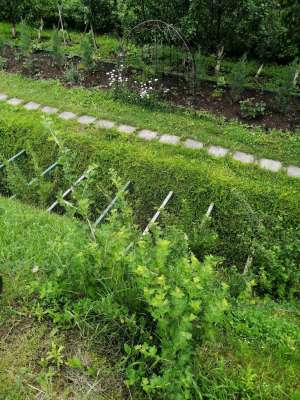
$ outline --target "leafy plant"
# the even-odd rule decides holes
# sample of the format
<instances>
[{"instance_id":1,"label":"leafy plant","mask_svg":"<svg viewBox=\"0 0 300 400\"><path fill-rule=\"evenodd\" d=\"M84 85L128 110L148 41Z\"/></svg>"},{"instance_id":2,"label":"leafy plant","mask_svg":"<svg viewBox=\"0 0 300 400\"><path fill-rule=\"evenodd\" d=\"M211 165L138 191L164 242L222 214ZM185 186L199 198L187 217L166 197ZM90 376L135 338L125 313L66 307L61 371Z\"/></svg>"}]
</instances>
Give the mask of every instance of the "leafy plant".
<instances>
[{"instance_id":1,"label":"leafy plant","mask_svg":"<svg viewBox=\"0 0 300 400\"><path fill-rule=\"evenodd\" d=\"M54 59L56 63L60 66L62 66L63 65L65 56L64 55L62 43L62 39L60 33L57 29L54 29L52 33L51 40L51 48Z\"/></svg>"},{"instance_id":2,"label":"leafy plant","mask_svg":"<svg viewBox=\"0 0 300 400\"><path fill-rule=\"evenodd\" d=\"M4 70L6 66L7 62L7 61L4 57L0 56L0 70Z\"/></svg>"},{"instance_id":3,"label":"leafy plant","mask_svg":"<svg viewBox=\"0 0 300 400\"><path fill-rule=\"evenodd\" d=\"M75 64L71 64L71 66L67 69L66 70L64 74L64 78L68 83L77 84L80 82L80 74L76 65Z\"/></svg>"},{"instance_id":4,"label":"leafy plant","mask_svg":"<svg viewBox=\"0 0 300 400\"><path fill-rule=\"evenodd\" d=\"M21 54L22 56L27 58L30 54L32 49L32 37L30 27L26 24L27 23L23 20L20 25L20 46Z\"/></svg>"},{"instance_id":5,"label":"leafy plant","mask_svg":"<svg viewBox=\"0 0 300 400\"><path fill-rule=\"evenodd\" d=\"M290 105L292 100L293 95L295 94L297 90L293 83L296 67L299 61L295 60L284 73L283 73L276 92L275 102L275 106L280 112L284 112L288 111Z\"/></svg>"},{"instance_id":6,"label":"leafy plant","mask_svg":"<svg viewBox=\"0 0 300 400\"><path fill-rule=\"evenodd\" d=\"M247 75L246 74L245 60L243 59L236 63L233 67L230 81L231 89L231 94L234 101L240 100L239 99L244 90L246 82Z\"/></svg>"},{"instance_id":7,"label":"leafy plant","mask_svg":"<svg viewBox=\"0 0 300 400\"><path fill-rule=\"evenodd\" d=\"M92 69L94 66L94 59L93 57L94 53L94 49L90 35L84 35L81 40L80 47L81 52L81 56L83 64L86 69Z\"/></svg>"},{"instance_id":8,"label":"leafy plant","mask_svg":"<svg viewBox=\"0 0 300 400\"><path fill-rule=\"evenodd\" d=\"M246 119L254 119L260 116L264 115L266 108L266 103L262 101L256 103L254 98L249 98L243 101L240 101L239 105L240 103L241 116Z\"/></svg>"}]
</instances>

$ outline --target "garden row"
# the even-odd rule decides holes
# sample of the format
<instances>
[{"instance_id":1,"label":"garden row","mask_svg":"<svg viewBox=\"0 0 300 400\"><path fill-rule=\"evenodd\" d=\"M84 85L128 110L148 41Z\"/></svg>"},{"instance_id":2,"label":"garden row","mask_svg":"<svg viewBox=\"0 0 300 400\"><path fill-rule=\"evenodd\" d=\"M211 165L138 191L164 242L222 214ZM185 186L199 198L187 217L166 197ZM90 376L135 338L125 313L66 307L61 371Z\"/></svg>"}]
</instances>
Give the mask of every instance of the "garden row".
<instances>
[{"instance_id":1,"label":"garden row","mask_svg":"<svg viewBox=\"0 0 300 400\"><path fill-rule=\"evenodd\" d=\"M175 196L168 209L167 223L175 222L189 233L191 243L195 252L200 256L207 252L214 252L225 258L227 265L237 265L241 272L249 255L254 253L253 271L256 277L259 289L279 296L295 294L299 283L299 221L300 217L299 198L299 182L290 180L282 175L267 174L263 171L257 171L255 179L250 167L245 167L229 160L213 159L204 152L195 154L192 150L155 143L144 146L136 138L117 133L117 131L96 131L92 128L85 128L83 136L78 127L74 129L74 125L54 120L52 129L57 130L59 137L71 151L73 155L72 168L74 177L78 177L93 163L98 165L93 196L95 210L99 213L108 203L103 190L111 187L109 170L113 168L124 181L131 180L133 184L132 200L134 205L137 220L143 227L154 210L162 201L169 190L174 190ZM49 130L33 115L21 110L16 111L3 104L1 116L1 128L0 145L4 158L8 158L22 149L26 149L30 159L22 162L22 170L28 177L36 174L29 154L35 153L34 159L41 171L58 159L58 150L54 143L48 140ZM203 217L211 201L215 203L212 225L204 242L201 228ZM66 183L63 177L56 176L56 185L54 193L49 193L48 205L59 189L66 189ZM17 192L22 199L22 189ZM80 132L74 135L74 130ZM213 240L218 235L218 241Z\"/></svg>"},{"instance_id":2,"label":"garden row","mask_svg":"<svg viewBox=\"0 0 300 400\"><path fill-rule=\"evenodd\" d=\"M68 42L63 46L61 32L55 31L43 42L33 41L33 31L23 22L20 26L20 39L16 42L11 42L4 33L1 40L2 54L0 65L6 70L12 72L20 72L31 77L60 79L68 85L79 85L114 89L114 96L130 102L136 101L152 107L163 99L179 106L188 106L192 104L194 108L209 111L230 118L237 118L252 124L256 124L271 128L294 130L299 127L299 103L297 82L299 73L299 66L297 62L285 67L277 67L281 74L274 82L274 92L264 91L263 66L257 71L251 71L245 59L232 64L220 59L216 61L199 53L196 57L196 75L190 72L191 67L185 67L187 55L181 49L168 48L167 44L155 49L156 57L150 55L154 52L154 44L137 45L120 43L112 39L95 51L90 35L76 36L74 42ZM115 71L120 62L125 62L124 69ZM125 60L121 61L120 55L126 53ZM76 54L81 57L70 58L70 54ZM121 53L120 46L125 46ZM167 55L174 52L172 57Z\"/></svg>"}]
</instances>

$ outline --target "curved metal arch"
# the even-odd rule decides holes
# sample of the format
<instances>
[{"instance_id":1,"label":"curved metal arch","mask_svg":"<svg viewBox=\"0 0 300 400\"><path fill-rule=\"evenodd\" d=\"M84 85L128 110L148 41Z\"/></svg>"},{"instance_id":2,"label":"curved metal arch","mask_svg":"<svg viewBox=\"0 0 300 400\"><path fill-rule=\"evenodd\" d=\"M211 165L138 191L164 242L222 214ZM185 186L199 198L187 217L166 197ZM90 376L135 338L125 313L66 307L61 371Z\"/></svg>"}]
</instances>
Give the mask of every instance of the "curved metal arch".
<instances>
[{"instance_id":1,"label":"curved metal arch","mask_svg":"<svg viewBox=\"0 0 300 400\"><path fill-rule=\"evenodd\" d=\"M190 57L191 65L191 69L190 73L192 77L193 83L193 90L195 90L196 76L196 63L195 59L194 54L191 49L183 35L172 25L162 20L151 19L153 20L147 20L140 23L135 26L126 34L121 42L121 53L124 60L126 56L126 44L130 43L130 39L134 36L135 32L144 27L150 31L154 28L159 29L163 33L168 32L172 32L177 39L183 46L185 50ZM161 28L164 27L164 30Z\"/></svg>"}]
</instances>

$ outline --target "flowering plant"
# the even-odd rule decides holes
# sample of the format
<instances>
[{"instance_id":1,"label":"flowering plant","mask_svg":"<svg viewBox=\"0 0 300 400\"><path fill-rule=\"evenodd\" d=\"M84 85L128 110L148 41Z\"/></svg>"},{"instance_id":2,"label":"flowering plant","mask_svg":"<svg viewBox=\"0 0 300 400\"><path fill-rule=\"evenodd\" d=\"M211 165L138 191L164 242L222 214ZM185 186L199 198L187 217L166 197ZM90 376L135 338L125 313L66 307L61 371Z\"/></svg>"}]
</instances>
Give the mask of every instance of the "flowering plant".
<instances>
[{"instance_id":1,"label":"flowering plant","mask_svg":"<svg viewBox=\"0 0 300 400\"><path fill-rule=\"evenodd\" d=\"M157 103L161 86L159 86L159 81L157 78L144 81L135 80L131 82L128 77L126 77L123 63L118 68L114 69L107 73L108 79L108 85L112 92L114 98L122 100L133 103L142 103L143 105L152 106Z\"/></svg>"}]
</instances>

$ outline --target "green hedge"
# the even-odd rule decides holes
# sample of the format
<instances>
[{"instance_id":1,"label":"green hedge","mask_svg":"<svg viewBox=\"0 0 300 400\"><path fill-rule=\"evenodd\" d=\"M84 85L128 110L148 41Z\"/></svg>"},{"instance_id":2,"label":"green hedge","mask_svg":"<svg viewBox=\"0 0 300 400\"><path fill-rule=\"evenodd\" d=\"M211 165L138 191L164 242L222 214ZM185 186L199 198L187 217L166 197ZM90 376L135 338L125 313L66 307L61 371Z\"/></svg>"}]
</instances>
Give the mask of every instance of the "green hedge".
<instances>
[{"instance_id":1,"label":"green hedge","mask_svg":"<svg viewBox=\"0 0 300 400\"><path fill-rule=\"evenodd\" d=\"M262 240L267 249L272 248L272 253L256 255L261 265L256 265L254 259L254 267L259 276L260 284L263 290L280 295L294 292L299 284L299 276L300 232L299 228L300 214L300 182L286 177L280 174L269 174L254 167L246 167L228 159L224 161L212 159L203 151L193 151L156 144L141 144L137 139L124 137L112 131L100 132L94 131L74 134L73 128L67 127L58 134L65 138L66 144L74 153L74 167L78 172L78 176L90 163L96 163L99 167L95 194L98 213L108 203L102 188L111 188L109 170L113 167L124 181L130 179L134 183L132 193L137 220L143 225L151 217L154 210L161 202L170 189L174 191L175 195L168 209L167 221L173 220L182 226L191 237L194 249L200 257L203 251L212 251L225 258L227 265L236 265L241 271L252 246L252 239ZM23 147L36 153L41 165L46 167L57 158L57 148L53 142L48 140L49 134L39 119L27 113L6 112L0 119L0 148L3 157L8 157ZM215 203L212 221L212 227L219 237L215 245L211 245L209 240L204 244L198 229L210 202ZM66 182L60 181L59 186L64 190ZM265 228L262 235L260 228L263 224ZM278 271L272 276L274 268ZM267 280L264 284L265 274L267 274Z\"/></svg>"}]
</instances>

